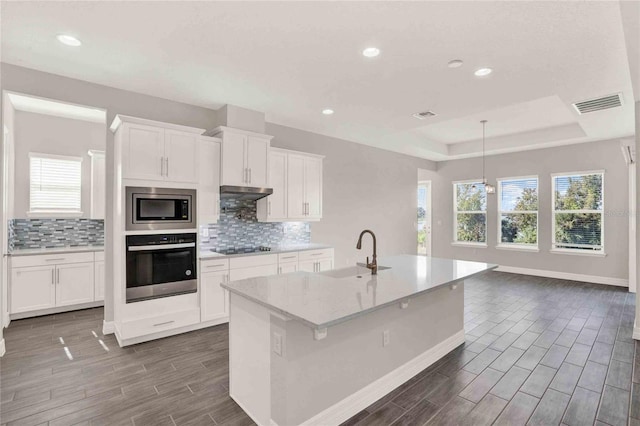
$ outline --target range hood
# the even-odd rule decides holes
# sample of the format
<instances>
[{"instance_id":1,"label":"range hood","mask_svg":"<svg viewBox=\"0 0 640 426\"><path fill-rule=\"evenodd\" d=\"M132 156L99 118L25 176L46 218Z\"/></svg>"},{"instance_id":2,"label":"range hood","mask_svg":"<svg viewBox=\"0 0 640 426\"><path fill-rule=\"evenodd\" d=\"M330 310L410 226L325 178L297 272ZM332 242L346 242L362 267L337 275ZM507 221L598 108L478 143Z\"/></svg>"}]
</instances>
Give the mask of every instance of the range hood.
<instances>
[{"instance_id":1,"label":"range hood","mask_svg":"<svg viewBox=\"0 0 640 426\"><path fill-rule=\"evenodd\" d=\"M244 200L258 200L274 193L272 188L249 187L228 185L224 185L220 187L220 199L228 199L230 198Z\"/></svg>"}]
</instances>

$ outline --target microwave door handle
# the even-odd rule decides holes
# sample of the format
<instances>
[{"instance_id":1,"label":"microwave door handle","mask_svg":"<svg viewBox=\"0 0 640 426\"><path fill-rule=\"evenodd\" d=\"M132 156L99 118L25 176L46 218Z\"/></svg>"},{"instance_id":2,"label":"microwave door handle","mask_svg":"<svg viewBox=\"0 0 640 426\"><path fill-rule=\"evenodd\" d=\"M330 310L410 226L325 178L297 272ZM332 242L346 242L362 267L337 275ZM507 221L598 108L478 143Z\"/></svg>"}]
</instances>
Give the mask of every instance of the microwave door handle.
<instances>
[{"instance_id":1,"label":"microwave door handle","mask_svg":"<svg viewBox=\"0 0 640 426\"><path fill-rule=\"evenodd\" d=\"M167 250L183 248L190 248L195 247L195 243L183 243L179 244L154 245L129 246L127 249L129 251L148 251L163 250Z\"/></svg>"}]
</instances>

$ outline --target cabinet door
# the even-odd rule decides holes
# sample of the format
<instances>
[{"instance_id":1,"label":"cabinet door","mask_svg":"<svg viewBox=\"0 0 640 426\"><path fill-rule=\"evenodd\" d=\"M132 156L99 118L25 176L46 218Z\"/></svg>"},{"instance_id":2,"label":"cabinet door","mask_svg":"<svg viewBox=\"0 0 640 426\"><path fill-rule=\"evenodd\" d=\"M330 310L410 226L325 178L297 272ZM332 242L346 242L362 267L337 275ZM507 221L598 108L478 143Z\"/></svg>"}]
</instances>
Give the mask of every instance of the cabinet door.
<instances>
[{"instance_id":1,"label":"cabinet door","mask_svg":"<svg viewBox=\"0 0 640 426\"><path fill-rule=\"evenodd\" d=\"M333 259L328 258L317 260L318 264L318 272L330 270L334 269L333 268Z\"/></svg>"},{"instance_id":2,"label":"cabinet door","mask_svg":"<svg viewBox=\"0 0 640 426\"><path fill-rule=\"evenodd\" d=\"M123 151L122 155L123 163L123 178L130 179L164 180L164 129L151 126L132 124L126 124L123 130L125 133L123 139Z\"/></svg>"},{"instance_id":3,"label":"cabinet door","mask_svg":"<svg viewBox=\"0 0 640 426\"><path fill-rule=\"evenodd\" d=\"M249 180L248 185L254 187L268 187L268 158L270 142L262 138L248 136L246 143L246 151L247 161L246 166L248 169Z\"/></svg>"},{"instance_id":4,"label":"cabinet door","mask_svg":"<svg viewBox=\"0 0 640 426\"><path fill-rule=\"evenodd\" d=\"M217 222L219 213L220 160L220 143L213 141L207 141L203 140L200 145L199 162L199 189L197 202L199 211L198 220L199 225Z\"/></svg>"},{"instance_id":5,"label":"cabinet door","mask_svg":"<svg viewBox=\"0 0 640 426\"><path fill-rule=\"evenodd\" d=\"M304 157L289 154L287 162L287 202L288 218L293 219L304 219L306 210L305 206L304 163Z\"/></svg>"},{"instance_id":6,"label":"cabinet door","mask_svg":"<svg viewBox=\"0 0 640 426\"><path fill-rule=\"evenodd\" d=\"M227 133L223 133L221 172L221 185L247 186L246 160L245 149L246 135Z\"/></svg>"},{"instance_id":7,"label":"cabinet door","mask_svg":"<svg viewBox=\"0 0 640 426\"><path fill-rule=\"evenodd\" d=\"M200 140L199 135L171 130L165 130L165 155L166 157L165 170L166 179L173 182L177 182L198 183L198 147Z\"/></svg>"},{"instance_id":8,"label":"cabinet door","mask_svg":"<svg viewBox=\"0 0 640 426\"><path fill-rule=\"evenodd\" d=\"M96 301L100 301L104 300L105 286L105 270L104 261L95 261L94 280L94 291L95 295L94 300Z\"/></svg>"},{"instance_id":9,"label":"cabinet door","mask_svg":"<svg viewBox=\"0 0 640 426\"><path fill-rule=\"evenodd\" d=\"M61 306L85 303L94 301L94 262L59 265L56 266L56 306Z\"/></svg>"},{"instance_id":10,"label":"cabinet door","mask_svg":"<svg viewBox=\"0 0 640 426\"><path fill-rule=\"evenodd\" d=\"M307 217L318 219L322 217L322 160L315 158L304 158L304 174L305 196L305 200L307 204Z\"/></svg>"},{"instance_id":11,"label":"cabinet door","mask_svg":"<svg viewBox=\"0 0 640 426\"><path fill-rule=\"evenodd\" d=\"M10 293L10 313L17 313L50 308L55 307L55 266L33 266L35 267L13 268L11 272Z\"/></svg>"},{"instance_id":12,"label":"cabinet door","mask_svg":"<svg viewBox=\"0 0 640 426\"><path fill-rule=\"evenodd\" d=\"M228 298L227 291L220 286L225 282L228 277L228 273L226 272L206 273L201 274L201 322L217 319L228 316Z\"/></svg>"},{"instance_id":13,"label":"cabinet door","mask_svg":"<svg viewBox=\"0 0 640 426\"><path fill-rule=\"evenodd\" d=\"M298 263L296 262L293 262L289 263L283 263L279 265L278 272L280 274L284 274L296 272L298 271Z\"/></svg>"},{"instance_id":14,"label":"cabinet door","mask_svg":"<svg viewBox=\"0 0 640 426\"><path fill-rule=\"evenodd\" d=\"M287 219L287 197L286 188L287 166L287 154L279 152L273 152L270 154L269 171L269 187L273 188L273 194L266 198L267 206L267 217L270 219Z\"/></svg>"},{"instance_id":15,"label":"cabinet door","mask_svg":"<svg viewBox=\"0 0 640 426\"><path fill-rule=\"evenodd\" d=\"M299 264L299 270L305 272L312 272L310 273L316 272L316 262L318 261L313 260L309 260L307 261L300 261Z\"/></svg>"}]
</instances>

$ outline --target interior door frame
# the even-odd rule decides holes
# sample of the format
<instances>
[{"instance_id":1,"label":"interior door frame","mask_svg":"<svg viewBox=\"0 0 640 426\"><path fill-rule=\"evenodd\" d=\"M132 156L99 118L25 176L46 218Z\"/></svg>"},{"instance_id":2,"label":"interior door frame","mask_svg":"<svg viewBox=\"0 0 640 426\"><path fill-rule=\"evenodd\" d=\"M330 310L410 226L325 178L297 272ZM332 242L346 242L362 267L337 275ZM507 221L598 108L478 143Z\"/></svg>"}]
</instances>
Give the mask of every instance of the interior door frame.
<instances>
[{"instance_id":1,"label":"interior door frame","mask_svg":"<svg viewBox=\"0 0 640 426\"><path fill-rule=\"evenodd\" d=\"M425 220L427 228L427 235L426 256L432 256L432 191L432 180L419 180L416 190L421 186L427 186L426 197L426 215ZM417 231L416 229L416 242L417 240Z\"/></svg>"}]
</instances>

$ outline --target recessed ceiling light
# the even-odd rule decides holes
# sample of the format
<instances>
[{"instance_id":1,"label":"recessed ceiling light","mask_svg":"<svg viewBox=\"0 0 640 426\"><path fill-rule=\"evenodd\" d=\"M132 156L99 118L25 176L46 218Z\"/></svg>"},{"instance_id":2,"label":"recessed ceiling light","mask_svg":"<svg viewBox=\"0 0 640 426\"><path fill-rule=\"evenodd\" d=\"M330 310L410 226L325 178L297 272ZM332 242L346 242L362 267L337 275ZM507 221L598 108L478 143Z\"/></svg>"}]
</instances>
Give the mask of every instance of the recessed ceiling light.
<instances>
[{"instance_id":1,"label":"recessed ceiling light","mask_svg":"<svg viewBox=\"0 0 640 426\"><path fill-rule=\"evenodd\" d=\"M378 56L380 53L380 49L379 49L375 47L370 47L363 50L362 53L365 57L369 57L370 58Z\"/></svg>"},{"instance_id":2,"label":"recessed ceiling light","mask_svg":"<svg viewBox=\"0 0 640 426\"><path fill-rule=\"evenodd\" d=\"M490 68L481 68L477 70L476 70L474 74L479 77L486 76L492 73L492 69Z\"/></svg>"},{"instance_id":3,"label":"recessed ceiling light","mask_svg":"<svg viewBox=\"0 0 640 426\"><path fill-rule=\"evenodd\" d=\"M327 108L322 110L322 114L327 115L332 115L334 112L334 110Z\"/></svg>"},{"instance_id":4,"label":"recessed ceiling light","mask_svg":"<svg viewBox=\"0 0 640 426\"><path fill-rule=\"evenodd\" d=\"M462 66L463 65L463 61L459 59L455 59L448 62L448 67L451 68L458 68Z\"/></svg>"},{"instance_id":5,"label":"recessed ceiling light","mask_svg":"<svg viewBox=\"0 0 640 426\"><path fill-rule=\"evenodd\" d=\"M57 37L58 41L66 45L76 47L80 46L82 44L80 40L75 37L68 35L62 34L58 34Z\"/></svg>"}]
</instances>

